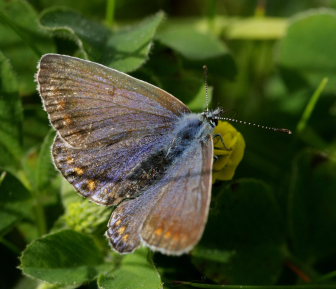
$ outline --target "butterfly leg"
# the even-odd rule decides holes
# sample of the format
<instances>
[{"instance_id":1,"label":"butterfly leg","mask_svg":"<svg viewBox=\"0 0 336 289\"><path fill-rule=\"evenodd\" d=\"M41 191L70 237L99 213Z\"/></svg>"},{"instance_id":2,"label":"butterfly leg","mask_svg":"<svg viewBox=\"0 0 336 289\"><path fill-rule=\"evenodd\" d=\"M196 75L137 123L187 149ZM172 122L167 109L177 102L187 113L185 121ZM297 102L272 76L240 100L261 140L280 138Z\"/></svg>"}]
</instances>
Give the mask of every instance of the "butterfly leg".
<instances>
[{"instance_id":1,"label":"butterfly leg","mask_svg":"<svg viewBox=\"0 0 336 289\"><path fill-rule=\"evenodd\" d=\"M232 149L228 147L227 147L225 143L222 135L220 134L214 134L213 137L214 141L216 139L214 138L219 138L219 139L222 143L225 150L231 151ZM222 149L220 148L215 148L218 149ZM214 142L215 144L215 141Z\"/></svg>"}]
</instances>

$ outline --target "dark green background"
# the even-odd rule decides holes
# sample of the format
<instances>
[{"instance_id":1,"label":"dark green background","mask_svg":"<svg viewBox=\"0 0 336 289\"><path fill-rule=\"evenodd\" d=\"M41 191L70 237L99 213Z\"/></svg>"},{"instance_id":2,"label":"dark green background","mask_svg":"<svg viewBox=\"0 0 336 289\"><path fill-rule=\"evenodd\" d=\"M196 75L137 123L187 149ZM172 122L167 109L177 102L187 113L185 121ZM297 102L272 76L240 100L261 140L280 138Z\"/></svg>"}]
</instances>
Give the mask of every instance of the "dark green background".
<instances>
[{"instance_id":1,"label":"dark green background","mask_svg":"<svg viewBox=\"0 0 336 289\"><path fill-rule=\"evenodd\" d=\"M0 273L0 288L122 288L188 288L193 285L202 288L216 288L217 284L226 284L233 288L274 288L336 288L336 67L336 1L250 1L244 0L212 1L198 0L152 1L126 0L122 1L0 0ZM34 79L37 63L41 56L49 51L86 58L120 70L161 87L187 103L196 112L205 108L203 64L209 67L209 82L213 108L220 106L226 111L225 116L275 127L285 127L293 130L293 136L247 126L234 125L245 137L246 145L245 154L233 180L214 184L209 220L202 240L190 254L179 257L168 257L142 249L131 255L121 257L110 250L103 235L111 209L98 206L80 198L55 170L50 160L50 148L54 136L36 90Z\"/></svg>"}]
</instances>

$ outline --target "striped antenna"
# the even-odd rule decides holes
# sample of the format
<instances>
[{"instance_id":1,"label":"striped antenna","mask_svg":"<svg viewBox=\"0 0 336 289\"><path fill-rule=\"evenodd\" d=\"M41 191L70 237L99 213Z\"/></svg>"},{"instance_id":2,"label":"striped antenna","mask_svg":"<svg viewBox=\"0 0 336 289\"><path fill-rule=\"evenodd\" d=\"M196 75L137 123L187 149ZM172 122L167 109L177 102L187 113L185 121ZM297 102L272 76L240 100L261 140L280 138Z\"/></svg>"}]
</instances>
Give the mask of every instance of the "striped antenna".
<instances>
[{"instance_id":1,"label":"striped antenna","mask_svg":"<svg viewBox=\"0 0 336 289\"><path fill-rule=\"evenodd\" d=\"M209 110L209 103L208 88L207 79L208 81L208 69L206 65L203 65L204 74L205 86L205 90L206 106L206 112L210 111Z\"/></svg>"},{"instance_id":2,"label":"striped antenna","mask_svg":"<svg viewBox=\"0 0 336 289\"><path fill-rule=\"evenodd\" d=\"M285 133L290 135L291 133L292 135L292 131L288 129L284 128L280 128L270 127L262 125L261 125L254 123L243 121L230 118L224 117L213 117L213 119L223 120L227 121L234 122L245 125L253 126L264 129L271 130L277 132Z\"/></svg>"}]
</instances>

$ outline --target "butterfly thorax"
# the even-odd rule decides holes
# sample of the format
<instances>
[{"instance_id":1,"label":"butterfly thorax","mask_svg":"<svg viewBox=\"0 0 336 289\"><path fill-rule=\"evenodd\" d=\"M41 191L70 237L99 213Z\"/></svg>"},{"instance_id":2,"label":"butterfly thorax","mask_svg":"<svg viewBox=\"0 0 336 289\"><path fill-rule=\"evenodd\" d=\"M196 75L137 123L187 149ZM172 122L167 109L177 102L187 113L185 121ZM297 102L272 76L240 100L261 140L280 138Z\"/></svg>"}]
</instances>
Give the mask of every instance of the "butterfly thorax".
<instances>
[{"instance_id":1,"label":"butterfly thorax","mask_svg":"<svg viewBox=\"0 0 336 289\"><path fill-rule=\"evenodd\" d=\"M207 118L202 114L197 114L192 113L188 114L185 114L177 123L173 132L173 138L168 148L168 155L176 156L186 151L190 148L196 143L201 142L207 142L214 129L214 128Z\"/></svg>"}]
</instances>

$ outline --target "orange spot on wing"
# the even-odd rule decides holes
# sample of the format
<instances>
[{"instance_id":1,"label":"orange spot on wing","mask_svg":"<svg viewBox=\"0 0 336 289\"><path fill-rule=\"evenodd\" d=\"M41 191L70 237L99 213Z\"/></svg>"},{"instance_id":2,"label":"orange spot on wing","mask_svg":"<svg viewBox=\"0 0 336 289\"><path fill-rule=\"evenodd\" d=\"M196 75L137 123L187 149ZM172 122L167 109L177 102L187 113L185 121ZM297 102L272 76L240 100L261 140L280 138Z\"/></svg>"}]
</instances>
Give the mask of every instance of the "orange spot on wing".
<instances>
[{"instance_id":1,"label":"orange spot on wing","mask_svg":"<svg viewBox=\"0 0 336 289\"><path fill-rule=\"evenodd\" d=\"M57 104L57 110L64 109L66 104L66 101L64 99L60 100Z\"/></svg>"},{"instance_id":2,"label":"orange spot on wing","mask_svg":"<svg viewBox=\"0 0 336 289\"><path fill-rule=\"evenodd\" d=\"M81 168L77 167L75 168L74 169L75 173L80 176L84 174L84 170Z\"/></svg>"},{"instance_id":3,"label":"orange spot on wing","mask_svg":"<svg viewBox=\"0 0 336 289\"><path fill-rule=\"evenodd\" d=\"M115 89L111 87L110 87L107 92L109 92L107 93L111 96L114 96L115 92Z\"/></svg>"},{"instance_id":4,"label":"orange spot on wing","mask_svg":"<svg viewBox=\"0 0 336 289\"><path fill-rule=\"evenodd\" d=\"M124 226L120 228L119 227L118 232L119 234L123 234L126 229L126 227Z\"/></svg>"},{"instance_id":5,"label":"orange spot on wing","mask_svg":"<svg viewBox=\"0 0 336 289\"><path fill-rule=\"evenodd\" d=\"M125 234L122 238L124 242L127 242L129 238L129 234Z\"/></svg>"},{"instance_id":6,"label":"orange spot on wing","mask_svg":"<svg viewBox=\"0 0 336 289\"><path fill-rule=\"evenodd\" d=\"M69 164L73 164L74 162L74 158L72 157L68 157L67 160L68 165Z\"/></svg>"},{"instance_id":7,"label":"orange spot on wing","mask_svg":"<svg viewBox=\"0 0 336 289\"><path fill-rule=\"evenodd\" d=\"M164 236L166 238L170 238L172 234L171 233L170 231L167 231Z\"/></svg>"},{"instance_id":8,"label":"orange spot on wing","mask_svg":"<svg viewBox=\"0 0 336 289\"><path fill-rule=\"evenodd\" d=\"M120 225L121 221L119 218L118 222L117 220L115 224L118 226Z\"/></svg>"},{"instance_id":9,"label":"orange spot on wing","mask_svg":"<svg viewBox=\"0 0 336 289\"><path fill-rule=\"evenodd\" d=\"M162 235L163 229L161 228L159 228L155 230L154 233L159 236Z\"/></svg>"},{"instance_id":10,"label":"orange spot on wing","mask_svg":"<svg viewBox=\"0 0 336 289\"><path fill-rule=\"evenodd\" d=\"M63 125L69 125L73 123L73 121L70 116L65 116L64 118Z\"/></svg>"},{"instance_id":11,"label":"orange spot on wing","mask_svg":"<svg viewBox=\"0 0 336 289\"><path fill-rule=\"evenodd\" d=\"M90 191L93 191L96 187L96 182L92 180L88 181L88 187Z\"/></svg>"}]
</instances>

